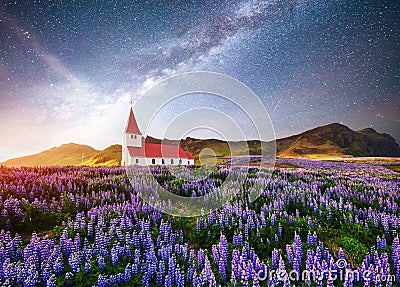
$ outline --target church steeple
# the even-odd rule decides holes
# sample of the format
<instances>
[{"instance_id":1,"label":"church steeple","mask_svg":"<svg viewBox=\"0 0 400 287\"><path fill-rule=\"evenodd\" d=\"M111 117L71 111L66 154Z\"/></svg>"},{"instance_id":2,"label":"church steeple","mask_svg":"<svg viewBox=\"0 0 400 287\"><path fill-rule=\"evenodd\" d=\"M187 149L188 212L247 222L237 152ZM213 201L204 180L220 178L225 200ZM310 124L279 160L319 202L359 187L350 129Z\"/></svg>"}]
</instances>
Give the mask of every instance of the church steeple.
<instances>
[{"instance_id":1,"label":"church steeple","mask_svg":"<svg viewBox=\"0 0 400 287\"><path fill-rule=\"evenodd\" d=\"M134 115L132 107L131 107L129 116L127 124L126 123L125 133L130 134L142 135L138 127L137 122Z\"/></svg>"},{"instance_id":2,"label":"church steeple","mask_svg":"<svg viewBox=\"0 0 400 287\"><path fill-rule=\"evenodd\" d=\"M123 134L122 143L122 165L129 165L134 163L130 162L129 156L128 147L131 147L142 148L144 144L144 138L139 128L138 127L137 122L134 115L132 107L131 106L129 117Z\"/></svg>"}]
</instances>

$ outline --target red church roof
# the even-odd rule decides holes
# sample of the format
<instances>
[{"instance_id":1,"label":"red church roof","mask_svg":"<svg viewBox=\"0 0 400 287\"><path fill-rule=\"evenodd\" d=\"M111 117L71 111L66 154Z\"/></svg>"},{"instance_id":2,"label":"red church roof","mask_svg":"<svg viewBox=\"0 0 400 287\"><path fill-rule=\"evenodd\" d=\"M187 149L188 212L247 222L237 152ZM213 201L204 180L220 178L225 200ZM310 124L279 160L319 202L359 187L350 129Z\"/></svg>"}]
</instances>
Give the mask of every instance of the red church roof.
<instances>
[{"instance_id":1,"label":"red church roof","mask_svg":"<svg viewBox=\"0 0 400 287\"><path fill-rule=\"evenodd\" d=\"M125 129L125 133L134 134L142 135L139 129L132 109L131 107L129 118Z\"/></svg>"},{"instance_id":2,"label":"red church roof","mask_svg":"<svg viewBox=\"0 0 400 287\"><path fill-rule=\"evenodd\" d=\"M136 156L154 158L178 158L193 159L192 154L184 151L180 146L172 145L160 144L144 143L144 147L139 147L127 146L128 150L131 157Z\"/></svg>"}]
</instances>

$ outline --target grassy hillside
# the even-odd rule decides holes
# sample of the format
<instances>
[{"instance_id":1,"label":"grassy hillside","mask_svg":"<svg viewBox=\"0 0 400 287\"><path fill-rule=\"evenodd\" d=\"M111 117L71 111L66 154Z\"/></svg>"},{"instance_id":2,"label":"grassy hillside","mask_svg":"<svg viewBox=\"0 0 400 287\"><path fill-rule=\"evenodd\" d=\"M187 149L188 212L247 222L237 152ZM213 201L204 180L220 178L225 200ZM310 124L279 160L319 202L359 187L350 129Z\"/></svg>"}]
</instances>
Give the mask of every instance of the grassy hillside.
<instances>
[{"instance_id":1,"label":"grassy hillside","mask_svg":"<svg viewBox=\"0 0 400 287\"><path fill-rule=\"evenodd\" d=\"M116 166L120 165L121 160L122 156L121 145L112 145L104 150L97 153L84 161L84 165L93 166Z\"/></svg>"},{"instance_id":2,"label":"grassy hillside","mask_svg":"<svg viewBox=\"0 0 400 287\"><path fill-rule=\"evenodd\" d=\"M89 146L71 143L69 144L65 144L59 147L55 147L37 154L8 160L1 164L9 167L30 166L69 166L82 165L82 159L83 161L83 165L94 166L113 166L120 165L121 155L121 145L113 145L101 151L95 149Z\"/></svg>"},{"instance_id":3,"label":"grassy hillside","mask_svg":"<svg viewBox=\"0 0 400 287\"><path fill-rule=\"evenodd\" d=\"M79 165L82 163L82 156L85 158L90 157L100 152L89 146L71 143L52 148L34 155L25 156L13 159L8 160L0 164L10 167L29 166L56 166Z\"/></svg>"},{"instance_id":4,"label":"grassy hillside","mask_svg":"<svg viewBox=\"0 0 400 287\"><path fill-rule=\"evenodd\" d=\"M383 156L400 157L400 147L390 135L386 134L381 134L370 128L359 131L354 131L342 124L334 123L307 131L300 134L285 138L276 140L276 144L277 156L286 157L327 158L334 157ZM188 138L179 142L184 150L192 152L196 160L201 150L205 148L213 149L220 161L231 155L228 143L218 140L206 140ZM230 144L233 156L242 155L246 152L246 142L234 142ZM252 141L247 141L248 148L251 155L255 155L260 154L261 149L261 145L259 141L254 140ZM264 143L263 146L270 149L274 146L270 143ZM154 143L160 140L151 139ZM173 142L177 145L178 141Z\"/></svg>"},{"instance_id":5,"label":"grassy hillside","mask_svg":"<svg viewBox=\"0 0 400 287\"><path fill-rule=\"evenodd\" d=\"M316 128L294 136L277 140L278 155L285 157L311 157L330 156L334 157L339 156L400 156L400 147L390 135L386 134L381 134L370 128L359 131L354 131L341 124L336 123Z\"/></svg>"}]
</instances>

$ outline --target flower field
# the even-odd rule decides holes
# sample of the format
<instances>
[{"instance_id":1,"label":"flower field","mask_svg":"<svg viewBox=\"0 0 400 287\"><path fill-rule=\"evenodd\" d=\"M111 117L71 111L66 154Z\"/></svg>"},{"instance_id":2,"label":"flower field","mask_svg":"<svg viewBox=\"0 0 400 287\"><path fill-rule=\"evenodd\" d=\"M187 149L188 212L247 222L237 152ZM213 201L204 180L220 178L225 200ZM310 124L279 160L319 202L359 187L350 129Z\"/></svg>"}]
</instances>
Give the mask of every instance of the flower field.
<instances>
[{"instance_id":1,"label":"flower field","mask_svg":"<svg viewBox=\"0 0 400 287\"><path fill-rule=\"evenodd\" d=\"M4 286L241 286L398 286L400 282L400 245L398 236L400 229L400 178L395 172L383 167L361 163L336 163L300 160L277 159L300 167L293 169L239 169L245 179L237 194L222 208L198 217L181 217L164 214L142 200L142 190L151 188L138 167L133 183L123 167L96 167L0 168L0 283ZM226 167L214 168L206 179L194 182L174 178L164 167L153 167L152 176L169 191L185 197L199 197L222 185L230 172ZM258 199L252 200L251 194L256 182L265 183Z\"/></svg>"}]
</instances>

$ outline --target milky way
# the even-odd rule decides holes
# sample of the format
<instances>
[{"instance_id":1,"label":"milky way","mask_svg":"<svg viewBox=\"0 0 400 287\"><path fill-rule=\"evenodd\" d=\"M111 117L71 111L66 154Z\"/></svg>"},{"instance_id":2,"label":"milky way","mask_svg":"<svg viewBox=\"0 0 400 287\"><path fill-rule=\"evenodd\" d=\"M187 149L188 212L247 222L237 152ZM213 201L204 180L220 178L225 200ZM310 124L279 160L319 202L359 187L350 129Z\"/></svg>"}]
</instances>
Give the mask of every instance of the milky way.
<instances>
[{"instance_id":1,"label":"milky way","mask_svg":"<svg viewBox=\"0 0 400 287\"><path fill-rule=\"evenodd\" d=\"M99 148L119 142L130 100L136 98L158 81L175 74L193 71L215 71L234 77L249 86L261 99L271 116L278 138L333 122L340 122L354 129L372 127L381 132L388 132L400 141L400 9L398 1L288 1L4 1L0 5L0 160L71 141L89 144Z\"/></svg>"}]
</instances>

